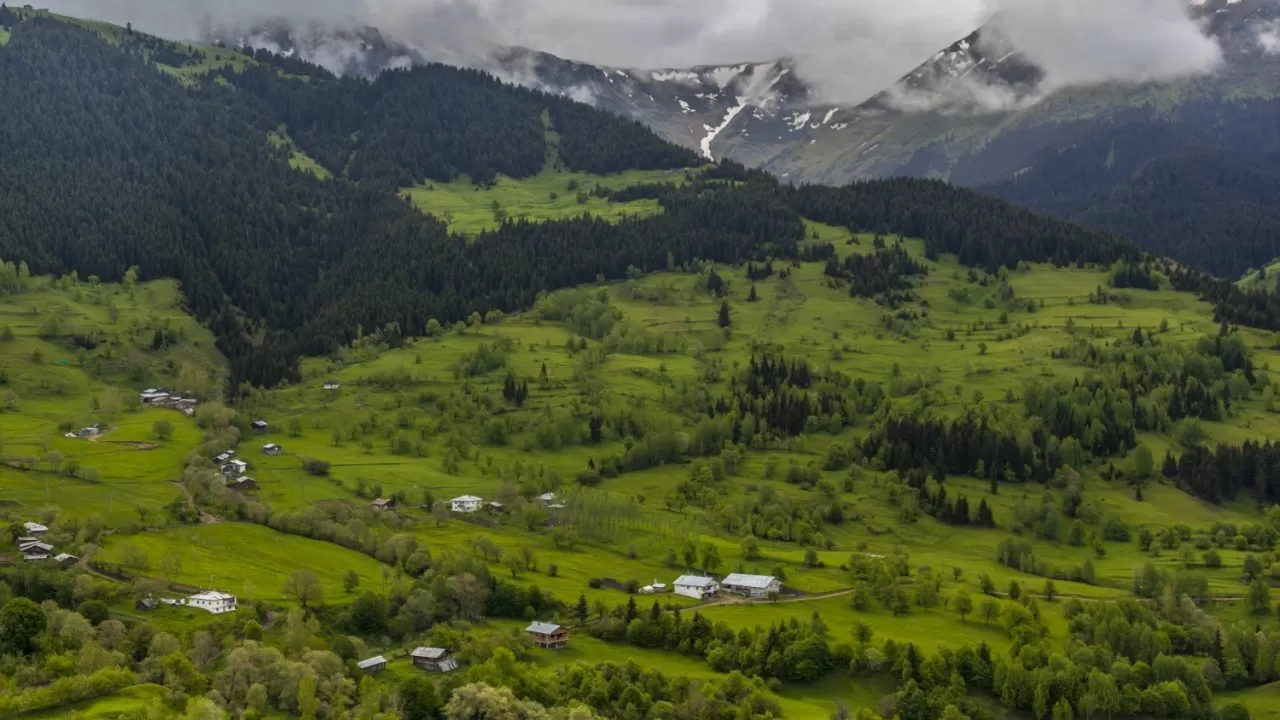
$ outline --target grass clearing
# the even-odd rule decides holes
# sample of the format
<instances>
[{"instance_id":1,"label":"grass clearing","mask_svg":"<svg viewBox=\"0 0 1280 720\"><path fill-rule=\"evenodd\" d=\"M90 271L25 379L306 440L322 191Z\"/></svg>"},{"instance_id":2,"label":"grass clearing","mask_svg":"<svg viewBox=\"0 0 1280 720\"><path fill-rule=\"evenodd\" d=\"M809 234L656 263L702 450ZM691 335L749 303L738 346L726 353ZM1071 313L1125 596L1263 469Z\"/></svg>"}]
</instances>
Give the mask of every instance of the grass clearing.
<instances>
[{"instance_id":1,"label":"grass clearing","mask_svg":"<svg viewBox=\"0 0 1280 720\"><path fill-rule=\"evenodd\" d=\"M406 189L402 192L416 207L445 221L451 231L471 237L498 228L501 218L542 222L590 215L614 222L630 217L644 217L661 213L661 208L656 200L640 200L623 203L615 203L590 194L597 187L617 189L642 183L683 182L684 174L676 171L632 171L610 176L552 170L545 170L535 176L519 180L500 176L492 187L478 187L465 177L450 183L429 183Z\"/></svg>"},{"instance_id":2,"label":"grass clearing","mask_svg":"<svg viewBox=\"0 0 1280 720\"><path fill-rule=\"evenodd\" d=\"M181 571L175 580L183 584L232 592L245 599L293 603L281 592L286 580L294 570L307 569L315 573L325 587L325 602L337 604L344 602L343 578L348 571L356 571L363 589L376 590L385 586L384 565L365 555L327 543L280 533L259 525L231 522L207 524L145 533L130 537L113 537L103 548L102 557L112 562L123 562L128 545L146 554L148 562L147 574L156 574L165 555L176 554L181 560Z\"/></svg>"}]
</instances>

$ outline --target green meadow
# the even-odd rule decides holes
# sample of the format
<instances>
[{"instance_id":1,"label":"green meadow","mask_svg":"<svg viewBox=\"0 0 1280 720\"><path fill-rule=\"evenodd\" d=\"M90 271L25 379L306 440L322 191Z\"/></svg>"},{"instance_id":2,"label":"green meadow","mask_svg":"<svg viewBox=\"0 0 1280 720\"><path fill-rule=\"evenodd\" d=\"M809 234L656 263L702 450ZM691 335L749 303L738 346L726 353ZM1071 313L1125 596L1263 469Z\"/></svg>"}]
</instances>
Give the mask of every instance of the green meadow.
<instances>
[{"instance_id":1,"label":"green meadow","mask_svg":"<svg viewBox=\"0 0 1280 720\"><path fill-rule=\"evenodd\" d=\"M451 231L469 236L496 229L502 220L542 222L589 215L615 222L628 217L644 217L661 213L657 200L639 200L628 202L613 202L591 194L597 187L619 189L642 183L681 182L684 174L664 171L633 171L607 176L548 169L533 177L518 179L501 176L489 187L476 186L466 177L450 183L430 183L406 189L402 192L416 207L445 221Z\"/></svg>"},{"instance_id":2,"label":"green meadow","mask_svg":"<svg viewBox=\"0 0 1280 720\"><path fill-rule=\"evenodd\" d=\"M577 289L576 301L608 303L613 331L587 340L583 323L556 315L556 295L524 314L489 317L391 348L373 336L326 358L305 359L301 383L238 397L240 417L268 421L265 434L243 434L238 450L259 486L248 495L277 513L364 512L373 496L398 496L419 547L432 556L471 554L488 541L505 557L530 555L531 566L513 570L499 558L486 561L496 576L539 588L571 606L580 596L615 607L628 601L618 584L668 582L686 571L682 548L716 549L719 572L783 573L792 594L773 602L700 604L679 596L635 597L642 609L657 600L737 629L821 618L834 642L850 642L857 623L869 625L876 641L912 642L928 654L981 641L1000 653L1012 647L1006 629L973 613L963 620L947 603L897 617L880 606L854 610L848 564L860 557L906 555L916 582L926 569L939 579L944 599L964 590L980 603L984 576L1003 594L1015 581L1030 594L1043 594L1044 579L999 564L994 550L1028 508L1065 497L1062 485L1002 484L994 495L985 479L947 477L947 491L989 504L998 528L955 527L925 515L904 522L894 474L866 464L851 471L818 471L819 488L783 482L779 469L821 463L830 448L866 438L871 418L836 433L814 432L773 446L748 448L731 478L718 486L718 507L733 508L763 496L804 508L825 491L840 503L845 520L822 527L826 545L812 549L781 539L761 539L748 557L740 533L727 532L715 514L669 501L691 474L689 463L668 464L580 485L575 478L607 456L625 454L630 443L610 434L591 444L579 429L549 438L547 431L588 400L651 427L697 432L690 392L700 382L719 390L764 347L889 388L889 409L955 417L972 408L1016 415L1027 380L1080 380L1090 372L1059 352L1082 338L1101 345L1129 338L1136 327L1158 332L1162 344L1189 344L1219 331L1208 303L1172 290L1124 290L1109 304L1090 303L1090 295L1110 282L1105 270L1025 265L1004 277L1020 304L1003 303L997 282L974 282L952 257L936 259L914 289L928 317L905 320L873 301L853 298L811 262L754 282L743 268L718 267L732 321L727 331L717 325L721 299L707 292L704 268L675 269ZM163 558L179 558L177 581L288 607L283 583L299 567L317 573L329 604L346 604L343 576L354 570L362 590L381 592L397 581L397 570L356 551L226 518L183 527L164 519L165 505L183 497L182 465L207 432L174 410L130 408L125 400L144 387L190 384L216 388L226 375L207 332L182 313L174 285L155 282L133 288L39 280L34 288L0 302L0 322L13 332L0 346L10 410L0 416L6 466L0 468L5 513L16 518L53 510L65 517L100 517L119 531L104 542L100 558L158 578ZM1221 566L1207 568L1200 553L1144 552L1133 541L1074 545L1024 534L1042 561L1064 568L1092 563L1094 583L1058 580L1055 603L1041 598L1042 622L1063 649L1070 636L1061 605L1069 598L1104 601L1130 597L1134 569L1144 565L1203 576L1217 600L1210 610L1225 621L1275 622L1245 614L1244 550L1220 549ZM657 211L591 200L580 206L566 184L589 179L550 170L535 178L481 189L462 183L410 189L413 202L469 235L492 227L494 200L513 218ZM1078 466L1080 491L1100 516L1121 516L1134 532L1186 525L1197 539L1215 523L1248 524L1263 517L1251 501L1208 504L1161 480L1148 485L1140 501L1126 481L1105 479L1106 463L1126 470L1133 459L1119 456ZM834 672L816 684L781 686L775 694L789 718L829 714L835 699L870 708L894 688L888 677L855 680ZM579 631L567 653L536 653L543 665L628 660L694 679L717 675L698 658L604 643ZM1198 423L1206 440L1236 443L1280 436L1280 420L1258 392L1237 403L1222 421ZM422 506L470 493L513 507L535 490L556 492L569 508L535 513L432 514ZM843 254L871 252L874 238L811 222L808 231ZM1272 335L1241 329L1260 369L1280 358ZM99 350L74 349L60 338L86 327L102 328L109 339ZM110 430L94 440L65 438L60 429L103 421ZM1170 432L1140 436L1158 459L1180 445ZM50 455L100 471L93 482L52 467ZM507 376L527 385L529 397L519 406L502 399ZM678 179L636 175L592 180L614 186ZM1265 713L1270 695L1264 687L1237 696ZM198 619L170 612L156 621L178 630ZM174 344L152 349L156 328L173 329ZM158 418L172 422L173 436L161 441L152 431ZM307 458L330 464L324 477L306 472ZM499 361L479 373L468 368L490 353ZM552 527L575 529L574 542L561 544ZM285 448L278 457L260 451L269 441ZM283 130L271 142L292 150ZM922 243L906 240L910 252L922 257ZM297 169L320 173L295 156Z\"/></svg>"}]
</instances>

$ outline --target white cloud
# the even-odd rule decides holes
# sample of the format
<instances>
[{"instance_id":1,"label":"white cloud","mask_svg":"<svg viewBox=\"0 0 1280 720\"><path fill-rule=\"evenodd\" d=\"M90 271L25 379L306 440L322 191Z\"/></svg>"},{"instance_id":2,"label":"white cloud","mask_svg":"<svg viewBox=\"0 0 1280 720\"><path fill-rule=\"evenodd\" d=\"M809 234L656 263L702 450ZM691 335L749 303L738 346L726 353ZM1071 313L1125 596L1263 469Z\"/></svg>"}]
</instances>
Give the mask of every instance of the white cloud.
<instances>
[{"instance_id":1,"label":"white cloud","mask_svg":"<svg viewBox=\"0 0 1280 720\"><path fill-rule=\"evenodd\" d=\"M1015 47L1045 72L1049 87L1094 84L1115 81L1162 81L1212 72L1221 62L1224 55L1216 40L1208 36L1197 22L1190 17L1188 4L1183 0L1005 0L995 23Z\"/></svg>"},{"instance_id":2,"label":"white cloud","mask_svg":"<svg viewBox=\"0 0 1280 720\"><path fill-rule=\"evenodd\" d=\"M669 68L792 58L825 102L859 102L890 85L940 48L971 32L998 8L1005 28L1020 49L1044 66L1051 81L1060 84L1165 78L1212 69L1222 54L1187 15L1181 0L163 0L49 0L55 10L124 23L171 37L198 38L211 26L249 27L263 18L282 17L297 21L370 25L422 49L427 56L460 62L481 57L496 45L524 46L583 61L621 67Z\"/></svg>"},{"instance_id":3,"label":"white cloud","mask_svg":"<svg viewBox=\"0 0 1280 720\"><path fill-rule=\"evenodd\" d=\"M1269 54L1280 54L1280 21L1273 21L1269 23L1260 24L1258 28L1256 37L1258 45L1263 51Z\"/></svg>"}]
</instances>

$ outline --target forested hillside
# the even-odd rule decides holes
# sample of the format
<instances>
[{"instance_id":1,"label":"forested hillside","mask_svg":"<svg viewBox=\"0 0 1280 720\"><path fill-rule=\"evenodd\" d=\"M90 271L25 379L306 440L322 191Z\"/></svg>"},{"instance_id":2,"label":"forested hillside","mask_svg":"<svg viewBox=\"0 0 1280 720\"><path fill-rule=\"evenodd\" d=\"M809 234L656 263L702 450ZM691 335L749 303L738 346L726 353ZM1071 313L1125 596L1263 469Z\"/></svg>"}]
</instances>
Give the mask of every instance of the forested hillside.
<instances>
[{"instance_id":1,"label":"forested hillside","mask_svg":"<svg viewBox=\"0 0 1280 720\"><path fill-rule=\"evenodd\" d=\"M0 51L0 91L10 112L0 117L0 192L10 212L0 233L0 254L28 258L34 273L79 271L112 280L136 264L144 277L178 277L195 314L209 323L232 364L234 381L268 386L296 377L299 356L329 353L365 332L393 323L401 336L421 335L431 319L448 325L491 310L509 312L529 305L537 293L595 279L623 278L628 268L655 269L700 259L730 262L795 255L802 215L863 230L922 236L932 253L949 252L992 270L1025 260L1103 264L1140 257L1135 247L1112 237L1041 217L939 183L900 180L836 188L785 189L767 175L729 166L677 186L648 187L641 195L659 200L663 215L610 224L586 218L538 224L510 219L474 240L450 236L443 222L413 209L395 193L402 186L466 176L483 184L500 174L518 178L540 172L548 157L548 124L558 137L560 164L601 174L626 169L676 169L697 164L691 153L664 143L638 125L551 96L505 86L482 74L437 66L385 73L375 81L335 78L323 70L263 52L178 78L158 71L171 62L191 71L185 50L130 32L111 37L39 15L10 16L11 40ZM299 151L332 174L329 180L290 169L291 149L267 142L284 128Z\"/></svg>"}]
</instances>

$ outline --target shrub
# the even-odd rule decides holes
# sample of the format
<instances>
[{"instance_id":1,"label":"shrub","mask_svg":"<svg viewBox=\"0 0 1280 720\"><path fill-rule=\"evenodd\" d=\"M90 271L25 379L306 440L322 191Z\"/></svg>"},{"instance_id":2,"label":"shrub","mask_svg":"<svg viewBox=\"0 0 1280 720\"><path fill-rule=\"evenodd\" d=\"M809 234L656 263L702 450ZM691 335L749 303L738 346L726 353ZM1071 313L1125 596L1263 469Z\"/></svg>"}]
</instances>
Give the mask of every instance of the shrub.
<instances>
[{"instance_id":1,"label":"shrub","mask_svg":"<svg viewBox=\"0 0 1280 720\"><path fill-rule=\"evenodd\" d=\"M603 585L603 581L599 578L590 578L588 581L588 586L592 589L600 589Z\"/></svg>"}]
</instances>

